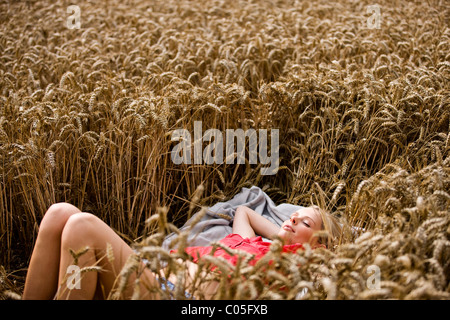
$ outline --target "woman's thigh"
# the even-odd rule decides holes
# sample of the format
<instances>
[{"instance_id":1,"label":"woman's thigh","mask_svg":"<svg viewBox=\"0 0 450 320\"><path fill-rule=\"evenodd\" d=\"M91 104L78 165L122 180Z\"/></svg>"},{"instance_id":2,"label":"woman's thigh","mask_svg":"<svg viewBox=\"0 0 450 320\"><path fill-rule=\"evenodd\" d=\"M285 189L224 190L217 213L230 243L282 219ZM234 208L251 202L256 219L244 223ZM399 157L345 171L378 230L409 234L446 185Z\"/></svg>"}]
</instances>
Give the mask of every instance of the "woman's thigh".
<instances>
[{"instance_id":1,"label":"woman's thigh","mask_svg":"<svg viewBox=\"0 0 450 320\"><path fill-rule=\"evenodd\" d=\"M68 220L62 234L61 258L60 273L60 287L65 285L67 281L67 269L73 270L74 261L80 269L81 270L93 270L83 272L80 287L84 286L91 292L93 283L97 284L95 290L97 298L100 293L105 299L115 290L119 298L131 298L133 291L136 277L142 265L136 258L133 250L116 232L100 219L94 215L87 213L78 213L71 216ZM152 273L148 271L144 272L146 285L155 285L155 278ZM86 251L75 260L74 254ZM96 270L91 267L99 267L100 271ZM71 292L72 295L78 292Z\"/></svg>"}]
</instances>

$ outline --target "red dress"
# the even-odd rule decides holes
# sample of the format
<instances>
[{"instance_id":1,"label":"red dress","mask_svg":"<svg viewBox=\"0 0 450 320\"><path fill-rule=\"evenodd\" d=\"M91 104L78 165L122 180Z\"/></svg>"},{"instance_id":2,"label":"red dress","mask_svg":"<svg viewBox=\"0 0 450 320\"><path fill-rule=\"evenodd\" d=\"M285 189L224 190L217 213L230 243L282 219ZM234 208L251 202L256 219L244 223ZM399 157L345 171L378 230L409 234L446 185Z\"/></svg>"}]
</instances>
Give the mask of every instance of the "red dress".
<instances>
[{"instance_id":1,"label":"red dress","mask_svg":"<svg viewBox=\"0 0 450 320\"><path fill-rule=\"evenodd\" d=\"M261 236L250 238L243 238L238 234L230 234L218 242L232 249L238 249L254 255L253 259L248 262L253 265L269 251L270 249L271 242L267 242L263 241ZM201 246L197 247L189 247L184 250L193 257L194 262L197 262L199 257L210 254L213 248L212 246ZM231 256L222 248L218 246L214 252L213 256L218 257L222 257L235 266L239 258L236 254ZM294 252L303 247L301 243L286 245L283 246L282 252Z\"/></svg>"}]
</instances>

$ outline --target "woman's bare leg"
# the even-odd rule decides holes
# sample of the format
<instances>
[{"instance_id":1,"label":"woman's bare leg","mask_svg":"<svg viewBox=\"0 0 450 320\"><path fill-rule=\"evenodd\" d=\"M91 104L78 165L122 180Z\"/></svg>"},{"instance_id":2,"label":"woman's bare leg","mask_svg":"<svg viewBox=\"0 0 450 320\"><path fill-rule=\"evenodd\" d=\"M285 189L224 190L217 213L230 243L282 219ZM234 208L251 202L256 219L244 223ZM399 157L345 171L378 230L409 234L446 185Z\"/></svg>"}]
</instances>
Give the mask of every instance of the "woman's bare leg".
<instances>
[{"instance_id":1,"label":"woman's bare leg","mask_svg":"<svg viewBox=\"0 0 450 320\"><path fill-rule=\"evenodd\" d=\"M117 277L123 268L128 258L133 254L133 250L106 224L94 215L87 213L82 213L78 208L66 203L59 203L51 206L43 218L31 259L26 280L23 299L53 299L54 297L62 299L80 299L105 298L118 286ZM156 299L160 297L156 294L149 292L148 287L159 286L158 281L149 269L144 269L140 277L140 299ZM131 298L137 273L133 272L128 280L127 287L119 298ZM76 270L83 270L83 267L101 266L102 271L90 271L84 272L80 275L81 281L79 285L71 280L76 280ZM90 248L79 257L75 267L73 255L68 251L78 252L86 247ZM205 291L205 296L212 297L218 283L212 283L212 288L208 285ZM197 267L193 262L189 268L192 277ZM114 257L111 261L107 256L107 246ZM171 279L174 283L177 279Z\"/></svg>"},{"instance_id":2,"label":"woman's bare leg","mask_svg":"<svg viewBox=\"0 0 450 320\"><path fill-rule=\"evenodd\" d=\"M53 205L48 209L41 222L38 235L36 241L31 258L27 274L23 296L23 299L52 299L56 293L58 281L61 237L62 231L69 217L81 211L74 206L66 203L58 203Z\"/></svg>"},{"instance_id":3,"label":"woman's bare leg","mask_svg":"<svg viewBox=\"0 0 450 320\"><path fill-rule=\"evenodd\" d=\"M59 288L58 299L93 299L94 297L107 298L110 293L118 288L118 275L122 271L129 257L134 254L133 250L106 224L100 218L88 213L78 213L71 216L65 225L62 236ZM139 299L160 299L159 295L147 289L159 286L159 282L151 271L139 263L135 264L141 269L139 290L140 294ZM72 271L74 263L74 257L70 254L69 249L75 252L85 252L78 259L76 267L82 270L86 267L99 266L102 271L88 271L81 274L81 280L77 289L74 282L69 281L69 287L67 286L69 277L73 275ZM210 299L215 295L219 283L215 281L209 281L202 284L198 289L203 297ZM118 298L130 299L135 288L136 272L132 272L127 282L127 287ZM186 279L186 286L189 287L194 276L197 272L198 266L190 261L185 262L187 272ZM114 257L113 262L108 256L107 249L108 245ZM168 279L176 285L177 281L174 273ZM205 273L202 277L207 277Z\"/></svg>"},{"instance_id":4,"label":"woman's bare leg","mask_svg":"<svg viewBox=\"0 0 450 320\"><path fill-rule=\"evenodd\" d=\"M123 268L129 257L133 254L133 250L106 224L100 218L88 213L78 213L71 216L68 220L64 228L61 239L61 246L59 278L59 290L57 298L64 299L93 299L94 297L107 298L111 291L118 287L117 277ZM80 269L95 266L101 267L101 271L92 271L82 272L80 276L81 281L77 287L75 282L67 280L75 279L73 269ZM149 269L145 269L145 279L141 277L142 285L145 287L159 285L156 279ZM127 286L120 298L130 298L133 292L136 274L134 271L128 281ZM86 248L90 248L79 257L75 268L74 266L74 258L68 249L77 252ZM114 259L108 258L107 249L108 245ZM158 298L155 296L149 296L145 298ZM144 289L140 291L144 293Z\"/></svg>"}]
</instances>

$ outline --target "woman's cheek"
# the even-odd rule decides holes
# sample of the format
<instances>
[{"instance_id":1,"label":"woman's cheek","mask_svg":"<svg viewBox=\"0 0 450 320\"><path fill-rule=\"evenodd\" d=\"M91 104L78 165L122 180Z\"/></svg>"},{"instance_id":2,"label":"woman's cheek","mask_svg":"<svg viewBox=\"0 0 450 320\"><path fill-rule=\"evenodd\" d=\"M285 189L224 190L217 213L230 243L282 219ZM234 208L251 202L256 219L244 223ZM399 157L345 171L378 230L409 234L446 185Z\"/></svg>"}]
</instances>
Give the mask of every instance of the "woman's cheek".
<instances>
[{"instance_id":1,"label":"woman's cheek","mask_svg":"<svg viewBox=\"0 0 450 320\"><path fill-rule=\"evenodd\" d=\"M308 228L300 228L297 230L296 237L296 242L301 243L305 243L309 241L312 235L312 233L310 229Z\"/></svg>"}]
</instances>

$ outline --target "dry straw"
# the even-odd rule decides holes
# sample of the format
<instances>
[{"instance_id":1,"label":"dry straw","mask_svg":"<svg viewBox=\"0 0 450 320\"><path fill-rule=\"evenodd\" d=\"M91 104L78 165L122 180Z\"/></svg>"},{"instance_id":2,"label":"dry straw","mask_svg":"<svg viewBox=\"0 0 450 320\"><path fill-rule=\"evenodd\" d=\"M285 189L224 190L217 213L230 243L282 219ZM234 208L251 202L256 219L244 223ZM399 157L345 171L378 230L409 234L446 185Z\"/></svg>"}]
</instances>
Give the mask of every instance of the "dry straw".
<instances>
[{"instance_id":1,"label":"dry straw","mask_svg":"<svg viewBox=\"0 0 450 320\"><path fill-rule=\"evenodd\" d=\"M382 15L380 29L367 28L369 1L278 1L276 5L269 1L132 1L110 1L107 7L94 3L81 3L81 29L67 29L65 1L1 2L0 7L0 164L0 290L7 299L21 294L24 271L43 215L52 202L67 201L100 217L130 242L142 249L142 256L162 255L168 264L173 260L158 248L163 236L180 226L201 207L231 198L244 186L259 185L277 202L321 206L340 218L344 231L336 246L328 250L307 250L291 255L282 255L274 248L267 258L277 262L265 268L248 266L244 255L240 266L233 267L212 257L200 263L203 270L213 263L232 276L215 275L220 284L217 298L267 299L449 298L449 230L450 70L448 9L443 2L378 1ZM280 169L275 176L260 176L258 165L176 165L171 162L171 131L180 128L192 130L194 121L202 121L204 127L218 129L278 128L280 132ZM367 284L371 264L379 267L379 289L370 289ZM192 291L199 298L203 278L198 275ZM172 271L183 280L182 265L173 263ZM185 247L187 234L180 234L177 241ZM128 266L124 276L135 269ZM194 191L201 185L202 193ZM144 294L136 291L134 298Z\"/></svg>"}]
</instances>

